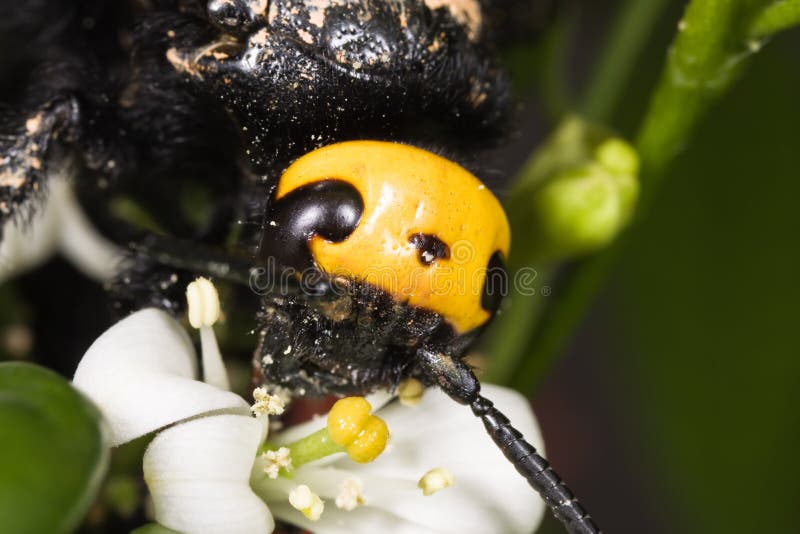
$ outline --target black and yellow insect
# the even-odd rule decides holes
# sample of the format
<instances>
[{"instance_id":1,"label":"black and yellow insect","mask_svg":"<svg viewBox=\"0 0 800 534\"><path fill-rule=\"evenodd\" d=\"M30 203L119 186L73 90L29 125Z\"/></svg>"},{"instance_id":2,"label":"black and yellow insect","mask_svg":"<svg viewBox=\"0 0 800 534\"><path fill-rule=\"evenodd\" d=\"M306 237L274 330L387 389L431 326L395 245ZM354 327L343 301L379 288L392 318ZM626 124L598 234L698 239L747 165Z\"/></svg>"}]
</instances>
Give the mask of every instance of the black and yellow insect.
<instances>
[{"instance_id":1,"label":"black and yellow insect","mask_svg":"<svg viewBox=\"0 0 800 534\"><path fill-rule=\"evenodd\" d=\"M288 388L297 395L364 394L378 388L393 388L410 376L439 387L482 419L491 438L572 532L598 532L594 523L552 469L480 392L480 385L463 356L495 313L508 283L502 266L510 248L509 226L500 203L473 174L452 160L469 161L468 155L490 145L504 130L509 114L507 80L494 54L491 16L517 9L517 3L476 0L198 0L104 1L37 0L23 5L5 0L0 1L0 40L31 43L12 61L0 56L0 77L12 87L28 86L0 120L0 220L20 216L46 186L48 174L69 159L75 169L75 186L97 225L120 244L134 240L137 253L115 287L121 309L155 305L178 311L183 280L202 273L243 283L259 292L257 366L263 383ZM144 207L168 237L146 237L118 220L111 206L120 194ZM200 185L215 198L213 213L201 226L176 206L187 190Z\"/></svg>"},{"instance_id":2,"label":"black and yellow insect","mask_svg":"<svg viewBox=\"0 0 800 534\"><path fill-rule=\"evenodd\" d=\"M455 163L423 150L402 144L371 141L354 141L330 145L301 157L282 174L269 209L269 223L261 243L260 258L264 264L275 258L279 265L292 268L303 289L293 292L269 291L265 293L260 343L255 357L265 383L286 387L301 394L361 394L379 388L396 388L401 380L412 377L439 387L458 402L470 406L503 452L573 532L592 532L598 530L560 478L488 400L480 395L480 384L463 358L467 349L491 319L508 284L502 262L510 250L510 229L499 200L474 176Z\"/></svg>"}]
</instances>

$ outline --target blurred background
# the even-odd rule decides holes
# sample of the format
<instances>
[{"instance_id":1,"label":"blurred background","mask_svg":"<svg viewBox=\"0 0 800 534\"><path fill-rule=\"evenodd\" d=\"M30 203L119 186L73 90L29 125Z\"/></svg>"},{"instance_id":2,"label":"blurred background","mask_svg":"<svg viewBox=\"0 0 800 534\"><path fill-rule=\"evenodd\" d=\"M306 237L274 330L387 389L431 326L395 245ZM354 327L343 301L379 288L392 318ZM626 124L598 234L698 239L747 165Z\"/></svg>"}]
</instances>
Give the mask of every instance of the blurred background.
<instances>
[{"instance_id":1,"label":"blurred background","mask_svg":"<svg viewBox=\"0 0 800 534\"><path fill-rule=\"evenodd\" d=\"M800 34L789 32L775 38L755 59L745 75L708 115L673 166L647 212L635 227L601 292L531 397L546 438L548 457L604 529L608 533L643 532L796 532L795 506L800 498L800 464L794 456L800 448L800 312L800 252L796 235L800 225ZM108 326L102 290L59 259L1 289L2 347L5 358L24 358L43 363L68 376L91 341ZM508 60L522 104L519 114L519 132L486 164L493 172L489 181L501 195L511 177L554 126L541 77L547 59L541 50L553 43L547 32L531 46L509 52ZM628 139L635 134L686 2L669 2L636 63L633 77L614 107L609 125ZM619 4L612 1L582 0L563 7L558 16L569 18L565 47L567 90L577 94L584 89ZM540 532L563 532L555 520L547 519ZM558 286L547 299L559 299ZM60 284L42 284L57 278Z\"/></svg>"},{"instance_id":2,"label":"blurred background","mask_svg":"<svg viewBox=\"0 0 800 534\"><path fill-rule=\"evenodd\" d=\"M796 504L800 498L800 414L800 330L797 326L800 303L800 251L798 247L800 182L800 35L791 31L774 39L757 55L747 73L710 112L671 169L649 210L638 224L597 299L532 399L544 432L549 458L606 532L797 532ZM635 132L686 3L672 1L650 36L626 91L614 110L611 125L629 139ZM574 89L583 87L618 2L586 2L576 9L568 67ZM559 524L549 519L540 532L561 532Z\"/></svg>"}]
</instances>

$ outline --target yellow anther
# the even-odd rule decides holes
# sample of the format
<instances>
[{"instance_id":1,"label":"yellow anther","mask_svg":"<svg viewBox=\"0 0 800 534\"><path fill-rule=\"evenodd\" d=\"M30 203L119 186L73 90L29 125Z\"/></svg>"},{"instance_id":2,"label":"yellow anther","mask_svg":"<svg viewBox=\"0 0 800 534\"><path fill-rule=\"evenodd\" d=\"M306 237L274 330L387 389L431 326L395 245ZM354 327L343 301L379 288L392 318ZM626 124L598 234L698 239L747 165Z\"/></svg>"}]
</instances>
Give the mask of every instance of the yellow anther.
<instances>
[{"instance_id":1,"label":"yellow anther","mask_svg":"<svg viewBox=\"0 0 800 534\"><path fill-rule=\"evenodd\" d=\"M418 486L423 492L424 496L429 496L454 484L454 478L451 472L445 468L434 468L425 473L418 482Z\"/></svg>"},{"instance_id":2,"label":"yellow anther","mask_svg":"<svg viewBox=\"0 0 800 534\"><path fill-rule=\"evenodd\" d=\"M334 405L328 415L327 429L333 442L341 446L345 447L352 443L359 435L370 416L371 412L371 406L368 401L362 397L349 397L338 400Z\"/></svg>"},{"instance_id":3,"label":"yellow anther","mask_svg":"<svg viewBox=\"0 0 800 534\"><path fill-rule=\"evenodd\" d=\"M413 378L409 378L402 381L399 385L397 391L400 403L405 406L416 406L422 399L424 392L424 386L420 381Z\"/></svg>"},{"instance_id":4,"label":"yellow anther","mask_svg":"<svg viewBox=\"0 0 800 534\"><path fill-rule=\"evenodd\" d=\"M188 307L188 318L192 327L197 329L204 327L212 326L218 319L220 314L220 306L218 293L214 285L210 280L201 277L187 285L186 295Z\"/></svg>"},{"instance_id":5,"label":"yellow anther","mask_svg":"<svg viewBox=\"0 0 800 534\"><path fill-rule=\"evenodd\" d=\"M289 494L289 503L311 521L318 521L324 510L324 503L318 495L312 492L307 485L301 485L293 489Z\"/></svg>"},{"instance_id":6,"label":"yellow anther","mask_svg":"<svg viewBox=\"0 0 800 534\"><path fill-rule=\"evenodd\" d=\"M356 439L346 446L346 451L352 460L358 463L369 463L376 459L384 450L388 441L389 433L386 423L380 418L373 415L366 420Z\"/></svg>"}]
</instances>

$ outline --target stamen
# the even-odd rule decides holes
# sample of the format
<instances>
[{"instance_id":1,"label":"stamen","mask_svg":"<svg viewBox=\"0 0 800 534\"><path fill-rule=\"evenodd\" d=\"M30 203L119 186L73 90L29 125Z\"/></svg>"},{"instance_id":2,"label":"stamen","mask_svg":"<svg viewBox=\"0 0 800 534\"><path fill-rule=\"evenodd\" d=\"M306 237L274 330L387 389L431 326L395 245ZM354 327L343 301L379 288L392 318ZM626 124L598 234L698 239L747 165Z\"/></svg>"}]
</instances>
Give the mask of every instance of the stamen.
<instances>
[{"instance_id":1,"label":"stamen","mask_svg":"<svg viewBox=\"0 0 800 534\"><path fill-rule=\"evenodd\" d=\"M319 496L312 492L307 485L301 485L293 489L289 494L289 503L311 521L318 521L324 510L324 503Z\"/></svg>"},{"instance_id":2,"label":"stamen","mask_svg":"<svg viewBox=\"0 0 800 534\"><path fill-rule=\"evenodd\" d=\"M263 444L261 457L269 464L264 470L271 479L281 475L291 479L290 470L297 469L306 464L337 453L345 452L357 463L367 463L372 461L382 453L386 446L389 436L388 428L383 420L376 416L370 414L371 405L363 397L351 397L337 401L329 414L327 427L323 428L280 449L275 449L269 444ZM254 411L258 408L260 396L267 393L259 388L253 392L257 402L254 406ZM290 459L287 467L278 462L287 454ZM271 400L261 400L268 405Z\"/></svg>"},{"instance_id":3,"label":"stamen","mask_svg":"<svg viewBox=\"0 0 800 534\"><path fill-rule=\"evenodd\" d=\"M400 403L405 406L415 406L419 404L424 394L424 385L418 380L413 378L409 378L402 381L399 385L397 391Z\"/></svg>"},{"instance_id":4,"label":"stamen","mask_svg":"<svg viewBox=\"0 0 800 534\"><path fill-rule=\"evenodd\" d=\"M348 511L351 511L360 506L367 504L362 492L362 485L360 481L356 479L345 479L339 486L339 493L335 499L335 503L338 508Z\"/></svg>"},{"instance_id":5,"label":"stamen","mask_svg":"<svg viewBox=\"0 0 800 534\"><path fill-rule=\"evenodd\" d=\"M281 415L284 411L285 405L281 398L275 395L270 395L265 388L259 387L253 390L253 395L255 402L251 408L252 412L256 415Z\"/></svg>"},{"instance_id":6,"label":"stamen","mask_svg":"<svg viewBox=\"0 0 800 534\"><path fill-rule=\"evenodd\" d=\"M445 468L434 468L425 473L419 481L418 486L423 492L424 496L429 496L454 484L454 478L451 472Z\"/></svg>"},{"instance_id":7,"label":"stamen","mask_svg":"<svg viewBox=\"0 0 800 534\"><path fill-rule=\"evenodd\" d=\"M190 323L193 328L199 329L204 326L212 326L219 319L220 311L220 306L218 293L213 283L206 278L200 277L189 284L186 291L186 295L188 307L188 318Z\"/></svg>"},{"instance_id":8,"label":"stamen","mask_svg":"<svg viewBox=\"0 0 800 534\"><path fill-rule=\"evenodd\" d=\"M262 457L266 462L266 466L264 467L264 471L270 479L275 479L279 476L281 469L288 471L292 469L292 459L290 450L284 446L276 450L269 450L263 453Z\"/></svg>"},{"instance_id":9,"label":"stamen","mask_svg":"<svg viewBox=\"0 0 800 534\"><path fill-rule=\"evenodd\" d=\"M214 285L210 280L200 277L187 286L186 295L188 307L188 316L190 324L200 330L202 362L204 381L209 384L224 390L230 390L230 385L226 370L212 326L219 319L220 311L220 305L218 293Z\"/></svg>"}]
</instances>

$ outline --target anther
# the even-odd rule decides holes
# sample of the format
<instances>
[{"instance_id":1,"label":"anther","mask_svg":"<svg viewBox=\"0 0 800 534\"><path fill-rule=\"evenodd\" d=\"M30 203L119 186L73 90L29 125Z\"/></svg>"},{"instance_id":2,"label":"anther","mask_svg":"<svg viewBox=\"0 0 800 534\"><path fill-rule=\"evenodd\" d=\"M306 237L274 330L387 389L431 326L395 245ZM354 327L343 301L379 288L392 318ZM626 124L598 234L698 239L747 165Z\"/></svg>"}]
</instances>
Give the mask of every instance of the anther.
<instances>
[{"instance_id":1,"label":"anther","mask_svg":"<svg viewBox=\"0 0 800 534\"><path fill-rule=\"evenodd\" d=\"M186 295L188 307L188 318L192 327L198 329L205 326L211 326L219 319L220 311L220 305L218 293L213 283L206 278L200 277L189 284L186 291Z\"/></svg>"},{"instance_id":2,"label":"anther","mask_svg":"<svg viewBox=\"0 0 800 534\"><path fill-rule=\"evenodd\" d=\"M362 397L350 397L338 400L332 408L328 416L327 429L332 441L345 449L351 459L359 463L367 463L372 461L382 453L386 446L389 435L388 428L384 421L378 417L371 414L371 407L368 401Z\"/></svg>"},{"instance_id":3,"label":"anther","mask_svg":"<svg viewBox=\"0 0 800 534\"><path fill-rule=\"evenodd\" d=\"M311 521L317 521L320 517L324 510L324 503L318 495L312 492L307 485L301 485L293 489L289 494L289 503Z\"/></svg>"},{"instance_id":4,"label":"anther","mask_svg":"<svg viewBox=\"0 0 800 534\"><path fill-rule=\"evenodd\" d=\"M419 404L424 394L424 385L418 380L413 378L409 378L402 381L399 385L397 391L400 403L405 406L415 406Z\"/></svg>"},{"instance_id":5,"label":"anther","mask_svg":"<svg viewBox=\"0 0 800 534\"><path fill-rule=\"evenodd\" d=\"M429 496L454 484L454 478L451 472L445 468L434 468L425 473L418 482L418 486L423 492L424 496Z\"/></svg>"}]
</instances>

